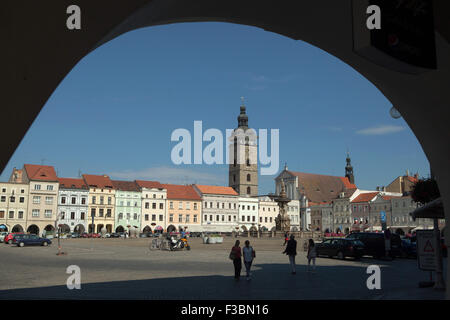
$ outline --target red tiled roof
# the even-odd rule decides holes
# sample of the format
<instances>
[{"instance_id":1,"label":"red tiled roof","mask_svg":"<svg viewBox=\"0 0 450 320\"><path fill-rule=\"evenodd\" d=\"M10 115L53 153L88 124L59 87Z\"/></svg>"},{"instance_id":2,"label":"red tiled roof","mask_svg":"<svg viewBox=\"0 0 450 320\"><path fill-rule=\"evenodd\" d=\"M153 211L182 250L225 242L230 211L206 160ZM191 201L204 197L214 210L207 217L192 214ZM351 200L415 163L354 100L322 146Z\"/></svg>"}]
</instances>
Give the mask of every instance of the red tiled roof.
<instances>
[{"instance_id":1,"label":"red tiled roof","mask_svg":"<svg viewBox=\"0 0 450 320\"><path fill-rule=\"evenodd\" d=\"M197 192L195 190L193 186L191 185L186 186L186 185L163 184L162 184L163 188L167 189L167 198L169 199L190 200L196 200L200 201L201 199Z\"/></svg>"},{"instance_id":2,"label":"red tiled roof","mask_svg":"<svg viewBox=\"0 0 450 320\"><path fill-rule=\"evenodd\" d=\"M153 188L162 189L164 188L162 184L157 181L153 181L139 180L135 180L135 181L139 187L143 188L147 188L151 189Z\"/></svg>"},{"instance_id":3,"label":"red tiled roof","mask_svg":"<svg viewBox=\"0 0 450 320\"><path fill-rule=\"evenodd\" d=\"M418 179L414 177L410 176L406 176L405 178L409 180L409 181L413 183L417 183L418 181Z\"/></svg>"},{"instance_id":4,"label":"red tiled roof","mask_svg":"<svg viewBox=\"0 0 450 320\"><path fill-rule=\"evenodd\" d=\"M338 197L341 192L346 192L352 190L356 190L356 186L350 183L346 177L341 177L317 174L288 171L288 173L298 177L298 188L299 192L304 194L310 201L318 203L324 202L328 202Z\"/></svg>"},{"instance_id":5,"label":"red tiled roof","mask_svg":"<svg viewBox=\"0 0 450 320\"><path fill-rule=\"evenodd\" d=\"M115 180L111 180L113 185L114 189L124 191L131 191L136 192L140 191L139 188L139 186L134 182L136 181L125 181Z\"/></svg>"},{"instance_id":6,"label":"red tiled roof","mask_svg":"<svg viewBox=\"0 0 450 320\"><path fill-rule=\"evenodd\" d=\"M194 185L198 188L201 193L206 194L210 194L229 195L238 196L238 193L231 187L220 186L200 185L196 185L198 184Z\"/></svg>"},{"instance_id":7,"label":"red tiled roof","mask_svg":"<svg viewBox=\"0 0 450 320\"><path fill-rule=\"evenodd\" d=\"M343 182L346 189L357 189L356 185L351 183L350 182L347 177L339 177L342 181Z\"/></svg>"},{"instance_id":8,"label":"red tiled roof","mask_svg":"<svg viewBox=\"0 0 450 320\"><path fill-rule=\"evenodd\" d=\"M373 198L379 194L379 192L371 192L367 193L363 193L359 195L354 199L353 199L352 203L364 202L368 202L373 199Z\"/></svg>"},{"instance_id":9,"label":"red tiled roof","mask_svg":"<svg viewBox=\"0 0 450 320\"><path fill-rule=\"evenodd\" d=\"M48 181L53 181L57 182L58 180L56 173L53 166L37 165L29 164L25 164L24 167L25 170L29 179L31 180Z\"/></svg>"},{"instance_id":10,"label":"red tiled roof","mask_svg":"<svg viewBox=\"0 0 450 320\"><path fill-rule=\"evenodd\" d=\"M401 196L395 196L383 195L382 198L384 200L390 200L394 198L401 198Z\"/></svg>"},{"instance_id":11,"label":"red tiled roof","mask_svg":"<svg viewBox=\"0 0 450 320\"><path fill-rule=\"evenodd\" d=\"M83 178L86 184L91 187L102 188L113 188L113 184L108 175L96 175L82 174Z\"/></svg>"},{"instance_id":12,"label":"red tiled roof","mask_svg":"<svg viewBox=\"0 0 450 320\"><path fill-rule=\"evenodd\" d=\"M59 184L60 184L60 188L65 188L70 189L68 188L77 189L88 189L88 187L84 181L83 179L79 178L80 179L72 178L58 178Z\"/></svg>"}]
</instances>

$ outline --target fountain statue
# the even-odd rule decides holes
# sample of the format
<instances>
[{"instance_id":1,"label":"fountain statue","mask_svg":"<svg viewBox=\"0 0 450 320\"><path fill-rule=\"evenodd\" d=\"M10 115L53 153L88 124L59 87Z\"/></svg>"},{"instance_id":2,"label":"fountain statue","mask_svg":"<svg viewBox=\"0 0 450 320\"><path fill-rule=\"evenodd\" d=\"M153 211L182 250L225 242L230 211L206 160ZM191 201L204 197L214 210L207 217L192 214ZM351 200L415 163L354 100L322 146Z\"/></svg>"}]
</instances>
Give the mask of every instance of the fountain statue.
<instances>
[{"instance_id":1,"label":"fountain statue","mask_svg":"<svg viewBox=\"0 0 450 320\"><path fill-rule=\"evenodd\" d=\"M278 197L274 197L274 202L275 200L278 204L279 208L279 213L277 217L275 218L276 226L276 231L290 232L290 219L286 211L287 204L291 201L286 195L285 189L285 185L283 180L281 180L281 191L279 196Z\"/></svg>"}]
</instances>

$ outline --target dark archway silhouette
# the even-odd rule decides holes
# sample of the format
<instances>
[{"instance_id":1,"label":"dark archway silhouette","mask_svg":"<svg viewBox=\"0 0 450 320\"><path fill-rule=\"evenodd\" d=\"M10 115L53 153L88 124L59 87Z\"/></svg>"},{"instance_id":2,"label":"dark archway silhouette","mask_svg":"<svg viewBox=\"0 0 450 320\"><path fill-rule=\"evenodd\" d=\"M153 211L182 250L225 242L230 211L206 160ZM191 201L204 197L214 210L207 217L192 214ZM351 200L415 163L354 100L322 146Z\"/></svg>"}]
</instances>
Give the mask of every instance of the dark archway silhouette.
<instances>
[{"instance_id":1,"label":"dark archway silhouette","mask_svg":"<svg viewBox=\"0 0 450 320\"><path fill-rule=\"evenodd\" d=\"M39 235L39 230L40 230L38 226L33 224L34 225L30 225L27 229L27 233Z\"/></svg>"}]
</instances>

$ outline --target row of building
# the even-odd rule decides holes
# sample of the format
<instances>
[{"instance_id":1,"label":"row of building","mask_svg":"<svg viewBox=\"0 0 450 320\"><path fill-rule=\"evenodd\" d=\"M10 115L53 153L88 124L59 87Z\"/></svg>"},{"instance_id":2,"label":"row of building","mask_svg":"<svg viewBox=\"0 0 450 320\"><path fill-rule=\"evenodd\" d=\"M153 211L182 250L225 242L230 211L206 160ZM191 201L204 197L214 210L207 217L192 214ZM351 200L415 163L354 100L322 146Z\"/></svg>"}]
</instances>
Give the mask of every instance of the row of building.
<instances>
[{"instance_id":1,"label":"row of building","mask_svg":"<svg viewBox=\"0 0 450 320\"><path fill-rule=\"evenodd\" d=\"M66 232L113 232L122 232L134 227L141 232L174 231L182 228L192 232L225 232L255 230L272 231L280 209L271 195L250 196L238 194L234 188L223 186L162 184L156 181L137 180L133 181L112 180L109 176L84 174L79 178L64 178L58 177L53 166L25 164L23 169L14 169L8 182L0 182L0 230L41 234L53 232L58 225ZM286 165L275 181L277 195L280 191L282 179L285 183L287 195L291 200L288 204L287 213L290 218L292 231L307 230L329 232L349 232L353 230L381 230L381 212L385 214L388 226L407 232L416 227L426 228L432 225L431 221L423 220L413 221L409 213L418 207L406 191L418 177L400 176L390 186L374 191L359 190L347 177L338 177L289 171ZM398 180L406 180L396 187Z\"/></svg>"}]
</instances>

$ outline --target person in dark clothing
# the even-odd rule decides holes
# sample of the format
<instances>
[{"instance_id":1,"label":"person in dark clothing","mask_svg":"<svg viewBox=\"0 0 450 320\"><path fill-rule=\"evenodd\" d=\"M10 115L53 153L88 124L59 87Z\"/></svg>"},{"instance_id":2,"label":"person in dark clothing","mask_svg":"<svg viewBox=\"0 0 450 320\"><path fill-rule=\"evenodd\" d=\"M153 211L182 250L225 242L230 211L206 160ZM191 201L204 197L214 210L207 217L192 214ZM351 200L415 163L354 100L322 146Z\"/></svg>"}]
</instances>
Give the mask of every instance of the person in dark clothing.
<instances>
[{"instance_id":1,"label":"person in dark clothing","mask_svg":"<svg viewBox=\"0 0 450 320\"><path fill-rule=\"evenodd\" d=\"M232 247L230 255L231 256L233 257L233 262L235 274L235 280L239 280L240 278L241 271L242 267L242 260L241 258L242 254L240 246L240 241L238 240L236 240L234 247Z\"/></svg>"},{"instance_id":2,"label":"person in dark clothing","mask_svg":"<svg viewBox=\"0 0 450 320\"><path fill-rule=\"evenodd\" d=\"M297 246L297 241L293 238L295 238L293 234L292 236L291 234L290 239L287 243L286 249L282 252L289 256L290 266L291 266L292 274L296 274L295 259L296 254L297 254L296 250Z\"/></svg>"},{"instance_id":3,"label":"person in dark clothing","mask_svg":"<svg viewBox=\"0 0 450 320\"><path fill-rule=\"evenodd\" d=\"M289 240L289 237L288 232L285 232L285 233L284 237L285 241L283 245L284 247L286 245Z\"/></svg>"}]
</instances>

